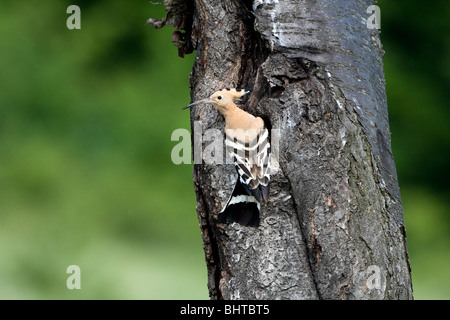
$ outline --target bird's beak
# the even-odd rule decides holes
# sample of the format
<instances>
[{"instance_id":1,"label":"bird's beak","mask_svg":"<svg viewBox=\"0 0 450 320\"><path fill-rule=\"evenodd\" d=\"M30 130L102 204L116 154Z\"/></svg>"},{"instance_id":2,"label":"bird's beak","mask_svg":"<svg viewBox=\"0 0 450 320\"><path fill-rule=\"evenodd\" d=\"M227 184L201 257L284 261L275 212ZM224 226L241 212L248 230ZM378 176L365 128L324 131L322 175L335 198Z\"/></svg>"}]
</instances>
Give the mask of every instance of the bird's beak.
<instances>
[{"instance_id":1,"label":"bird's beak","mask_svg":"<svg viewBox=\"0 0 450 320\"><path fill-rule=\"evenodd\" d=\"M183 110L191 107L195 105L196 105L204 103L213 103L214 101L208 98L206 99L200 100L190 104L182 108Z\"/></svg>"}]
</instances>

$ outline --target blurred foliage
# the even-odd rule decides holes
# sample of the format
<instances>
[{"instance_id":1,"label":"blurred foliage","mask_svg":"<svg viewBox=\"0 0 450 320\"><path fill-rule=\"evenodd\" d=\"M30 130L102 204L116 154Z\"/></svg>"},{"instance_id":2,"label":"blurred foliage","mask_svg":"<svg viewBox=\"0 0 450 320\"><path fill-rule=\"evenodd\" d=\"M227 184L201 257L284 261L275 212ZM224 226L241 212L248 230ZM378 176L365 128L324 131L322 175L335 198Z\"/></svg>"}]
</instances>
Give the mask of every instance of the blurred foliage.
<instances>
[{"instance_id":1,"label":"blurred foliage","mask_svg":"<svg viewBox=\"0 0 450 320\"><path fill-rule=\"evenodd\" d=\"M392 147L397 168L401 191L407 235L408 250L411 263L414 295L415 299L450 299L450 205L447 201L450 197L450 124L450 38L448 34L450 27L450 2L445 0L434 1L431 5L418 0L400 1L378 0L381 11L381 38L385 52L384 64L392 143Z\"/></svg>"},{"instance_id":2,"label":"blurred foliage","mask_svg":"<svg viewBox=\"0 0 450 320\"><path fill-rule=\"evenodd\" d=\"M0 1L0 258L0 299L207 299L206 270L192 184L192 168L188 165L175 165L170 161L172 131L177 128L189 128L189 115L179 108L189 102L188 77L194 57L178 58L176 48L170 42L172 30L169 26L157 31L144 24L148 17L163 17L163 8L142 0L122 1L117 0L79 1L44 0L46 5L7 0ZM444 0L427 7L418 1L398 2L380 0L382 23L382 40L386 53L384 57L393 146L401 186L416 298L450 298L449 207L446 200L449 194L448 173L450 135L449 84L450 72L449 3ZM66 7L77 3L81 8L81 30L68 30ZM66 268L73 263L81 267L81 290L68 290Z\"/></svg>"},{"instance_id":3,"label":"blurred foliage","mask_svg":"<svg viewBox=\"0 0 450 320\"><path fill-rule=\"evenodd\" d=\"M21 2L1 0L0 9L1 72L0 111L0 298L194 298L207 298L206 269L195 206L191 167L173 165L170 157L173 144L170 139L173 130L180 127L189 128L189 114L180 108L189 102L188 77L194 57L177 59L177 49L171 44L171 28L156 31L144 22L150 17L161 16L165 13L161 6L149 5L148 1L90 1L78 2L81 8L81 30L66 29L66 7L77 2L45 0L46 5L32 5ZM66 267L75 263L81 267L82 290L67 290L66 285Z\"/></svg>"}]
</instances>

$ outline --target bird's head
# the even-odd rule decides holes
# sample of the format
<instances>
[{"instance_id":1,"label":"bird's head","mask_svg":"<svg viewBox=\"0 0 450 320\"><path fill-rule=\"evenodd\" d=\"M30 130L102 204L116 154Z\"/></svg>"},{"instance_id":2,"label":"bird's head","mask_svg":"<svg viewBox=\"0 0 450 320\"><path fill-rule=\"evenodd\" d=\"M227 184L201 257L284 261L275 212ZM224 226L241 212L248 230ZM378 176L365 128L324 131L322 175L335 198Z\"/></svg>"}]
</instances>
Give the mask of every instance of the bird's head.
<instances>
[{"instance_id":1,"label":"bird's head","mask_svg":"<svg viewBox=\"0 0 450 320\"><path fill-rule=\"evenodd\" d=\"M192 106L197 105L203 103L208 103L212 104L216 107L222 112L227 110L230 106L234 105L234 101L236 101L249 92L244 90L228 89L228 88L216 92L206 99L200 100L189 105L182 109L190 108Z\"/></svg>"}]
</instances>

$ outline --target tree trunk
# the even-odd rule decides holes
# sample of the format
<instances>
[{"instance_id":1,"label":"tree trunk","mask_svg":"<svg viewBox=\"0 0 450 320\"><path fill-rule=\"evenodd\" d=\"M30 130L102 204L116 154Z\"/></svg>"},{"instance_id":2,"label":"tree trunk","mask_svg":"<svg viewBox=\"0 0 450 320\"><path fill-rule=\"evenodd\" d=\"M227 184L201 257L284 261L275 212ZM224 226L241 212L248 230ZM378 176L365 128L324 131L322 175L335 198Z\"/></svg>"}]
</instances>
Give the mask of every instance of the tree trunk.
<instances>
[{"instance_id":1,"label":"tree trunk","mask_svg":"<svg viewBox=\"0 0 450 320\"><path fill-rule=\"evenodd\" d=\"M366 23L371 0L287 0L223 1L212 0L180 1L169 2L169 11L181 55L197 50L191 81L192 101L205 98L217 90L227 87L245 88L252 91L242 109L264 119L269 128L279 129L278 143L272 138L275 159L280 168L272 176L270 201L261 207L261 225L257 228L218 223L217 217L231 194L237 175L233 165L194 164L193 175L198 204L197 208L206 256L209 292L212 299L412 299L412 287L403 216L395 166L391 150L382 60L383 53L377 29L370 29ZM200 137L207 128L223 129L225 120L213 106L192 108L191 115L193 137ZM201 120L203 132L194 122Z\"/></svg>"}]
</instances>

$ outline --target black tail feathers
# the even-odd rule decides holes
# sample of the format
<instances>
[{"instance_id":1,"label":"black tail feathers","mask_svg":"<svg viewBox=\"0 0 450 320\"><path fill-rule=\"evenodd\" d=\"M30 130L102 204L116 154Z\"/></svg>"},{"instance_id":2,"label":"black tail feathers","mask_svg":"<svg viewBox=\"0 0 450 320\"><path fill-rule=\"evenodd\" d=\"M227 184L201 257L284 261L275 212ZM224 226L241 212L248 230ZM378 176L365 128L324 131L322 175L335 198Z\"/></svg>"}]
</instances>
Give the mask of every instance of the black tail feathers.
<instances>
[{"instance_id":1,"label":"black tail feathers","mask_svg":"<svg viewBox=\"0 0 450 320\"><path fill-rule=\"evenodd\" d=\"M233 192L225 208L219 215L219 222L225 223L229 223L236 222L244 226L258 227L260 223L260 219L259 210L260 205L256 198L252 194L246 185L243 185L240 181L238 178Z\"/></svg>"},{"instance_id":2,"label":"black tail feathers","mask_svg":"<svg viewBox=\"0 0 450 320\"><path fill-rule=\"evenodd\" d=\"M223 223L231 223L235 222L240 224L240 225L252 227L258 227L260 223L259 211L257 203L253 202L241 202L228 205L224 211L219 214L219 221Z\"/></svg>"}]
</instances>

